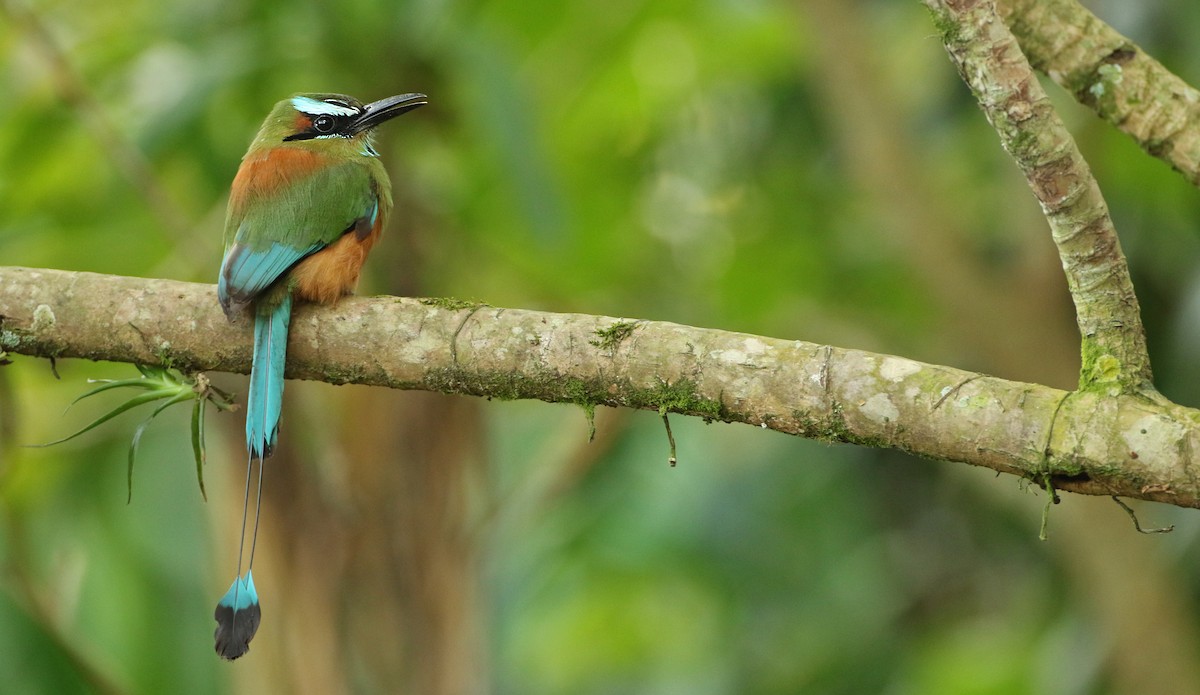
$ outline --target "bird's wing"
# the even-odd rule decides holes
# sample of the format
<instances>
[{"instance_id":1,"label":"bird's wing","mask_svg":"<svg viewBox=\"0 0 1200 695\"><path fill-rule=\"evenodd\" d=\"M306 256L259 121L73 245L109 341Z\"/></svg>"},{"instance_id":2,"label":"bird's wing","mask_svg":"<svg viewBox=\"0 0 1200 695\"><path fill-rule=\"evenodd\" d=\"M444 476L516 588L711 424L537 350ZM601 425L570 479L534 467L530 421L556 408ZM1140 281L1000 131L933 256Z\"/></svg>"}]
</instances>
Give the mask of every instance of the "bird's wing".
<instances>
[{"instance_id":1,"label":"bird's wing","mask_svg":"<svg viewBox=\"0 0 1200 695\"><path fill-rule=\"evenodd\" d=\"M221 268L217 292L228 313L252 300L305 257L320 250L357 226L360 219L373 217L378 206L378 197L367 168L352 160L345 163L318 168L296 179L267 174L256 175L254 170L239 172L242 192L231 202L226 228L227 246ZM248 164L267 164L269 160L263 159Z\"/></svg>"}]
</instances>

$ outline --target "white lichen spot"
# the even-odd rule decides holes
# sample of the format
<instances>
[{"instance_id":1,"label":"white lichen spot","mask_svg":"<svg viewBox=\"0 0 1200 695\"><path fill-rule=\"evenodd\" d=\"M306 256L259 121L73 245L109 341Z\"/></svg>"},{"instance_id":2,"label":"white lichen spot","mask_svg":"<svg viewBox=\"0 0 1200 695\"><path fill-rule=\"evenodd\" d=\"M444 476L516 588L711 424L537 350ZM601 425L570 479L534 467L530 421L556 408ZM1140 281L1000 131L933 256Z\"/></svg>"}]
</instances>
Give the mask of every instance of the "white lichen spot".
<instances>
[{"instance_id":1,"label":"white lichen spot","mask_svg":"<svg viewBox=\"0 0 1200 695\"><path fill-rule=\"evenodd\" d=\"M746 353L740 350L720 350L713 353L713 357L723 362L731 364L742 364L746 361L747 357Z\"/></svg>"},{"instance_id":2,"label":"white lichen spot","mask_svg":"<svg viewBox=\"0 0 1200 695\"><path fill-rule=\"evenodd\" d=\"M872 396L860 406L861 412L867 417L873 421L882 424L896 421L899 416L899 410L892 402L887 394L879 393Z\"/></svg>"},{"instance_id":3,"label":"white lichen spot","mask_svg":"<svg viewBox=\"0 0 1200 695\"><path fill-rule=\"evenodd\" d=\"M906 359L893 357L886 357L879 369L879 372L882 377L892 382L897 382L918 372L921 370L921 365L914 361Z\"/></svg>"},{"instance_id":4,"label":"white lichen spot","mask_svg":"<svg viewBox=\"0 0 1200 695\"><path fill-rule=\"evenodd\" d=\"M725 363L743 366L756 366L760 363L755 358L765 355L771 350L771 346L758 338L751 337L742 340L742 349L713 350L710 354L711 358Z\"/></svg>"},{"instance_id":5,"label":"white lichen spot","mask_svg":"<svg viewBox=\"0 0 1200 695\"><path fill-rule=\"evenodd\" d=\"M31 330L35 333L54 328L56 322L56 318L50 306L45 304L40 304L35 307L32 319Z\"/></svg>"},{"instance_id":6,"label":"white lichen spot","mask_svg":"<svg viewBox=\"0 0 1200 695\"><path fill-rule=\"evenodd\" d=\"M1107 85L1119 85L1123 79L1123 72L1121 66L1117 64L1104 64L1097 71L1099 79L1089 87L1089 92L1094 96L1098 98L1103 97L1107 90Z\"/></svg>"},{"instance_id":7,"label":"white lichen spot","mask_svg":"<svg viewBox=\"0 0 1200 695\"><path fill-rule=\"evenodd\" d=\"M1137 454L1137 459L1145 465L1155 461L1163 462L1179 456L1179 443L1187 434L1183 425L1168 418L1156 415L1147 415L1138 419L1129 427L1122 431L1121 435L1129 451Z\"/></svg>"},{"instance_id":8,"label":"white lichen spot","mask_svg":"<svg viewBox=\"0 0 1200 695\"><path fill-rule=\"evenodd\" d=\"M770 346L758 338L751 337L745 339L743 343L745 352L749 355L761 355L766 353L770 348Z\"/></svg>"}]
</instances>

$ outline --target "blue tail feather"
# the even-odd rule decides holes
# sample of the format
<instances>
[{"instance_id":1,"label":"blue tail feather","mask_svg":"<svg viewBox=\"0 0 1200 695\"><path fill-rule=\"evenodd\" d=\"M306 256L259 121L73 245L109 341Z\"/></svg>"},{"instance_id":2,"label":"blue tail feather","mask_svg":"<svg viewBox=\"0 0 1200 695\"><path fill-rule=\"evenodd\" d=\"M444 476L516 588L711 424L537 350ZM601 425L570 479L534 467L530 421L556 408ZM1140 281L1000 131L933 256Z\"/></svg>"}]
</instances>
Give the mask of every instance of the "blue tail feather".
<instances>
[{"instance_id":1,"label":"blue tail feather","mask_svg":"<svg viewBox=\"0 0 1200 695\"><path fill-rule=\"evenodd\" d=\"M217 604L213 615L218 624L214 634L216 651L222 658L233 660L246 653L259 625L261 613L252 575L262 493L263 459L271 454L277 439L284 382L283 378L288 328L292 305L291 295L287 294L277 306L259 308L255 314L255 340L247 408L246 428L247 444L250 457L247 463L246 493L238 560L238 574L230 588ZM256 458L259 466L255 521L251 539L248 570L244 576L240 576L245 545L246 526L253 466Z\"/></svg>"},{"instance_id":2,"label":"blue tail feather","mask_svg":"<svg viewBox=\"0 0 1200 695\"><path fill-rule=\"evenodd\" d=\"M246 427L247 445L251 455L261 459L271 454L277 439L284 382L283 378L288 330L292 305L290 293L273 309L257 312L255 319L255 336L253 362L247 408Z\"/></svg>"},{"instance_id":3,"label":"blue tail feather","mask_svg":"<svg viewBox=\"0 0 1200 695\"><path fill-rule=\"evenodd\" d=\"M236 577L229 590L218 603L213 616L219 623L214 635L217 653L223 658L233 660L245 654L261 620L261 612L251 570L246 573L244 578Z\"/></svg>"},{"instance_id":4,"label":"blue tail feather","mask_svg":"<svg viewBox=\"0 0 1200 695\"><path fill-rule=\"evenodd\" d=\"M258 597L254 584L251 569L242 577L235 578L228 591L221 599L218 604L235 612L248 609L258 605Z\"/></svg>"}]
</instances>

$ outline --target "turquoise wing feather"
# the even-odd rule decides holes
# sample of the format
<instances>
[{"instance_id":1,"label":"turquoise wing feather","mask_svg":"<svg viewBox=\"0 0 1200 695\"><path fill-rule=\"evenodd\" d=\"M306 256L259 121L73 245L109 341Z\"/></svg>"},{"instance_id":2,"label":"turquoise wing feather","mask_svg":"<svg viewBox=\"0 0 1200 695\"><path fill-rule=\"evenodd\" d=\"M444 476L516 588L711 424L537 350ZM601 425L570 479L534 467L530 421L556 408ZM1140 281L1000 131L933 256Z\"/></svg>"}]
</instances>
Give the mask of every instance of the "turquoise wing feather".
<instances>
[{"instance_id":1,"label":"turquoise wing feather","mask_svg":"<svg viewBox=\"0 0 1200 695\"><path fill-rule=\"evenodd\" d=\"M223 307L230 313L254 299L305 257L320 250L354 227L359 218L373 215L378 205L377 186L366 163L352 160L316 170L310 175L295 179L268 195L251 191L240 206L231 206L226 223L226 249L218 284L218 293Z\"/></svg>"},{"instance_id":2,"label":"turquoise wing feather","mask_svg":"<svg viewBox=\"0 0 1200 695\"><path fill-rule=\"evenodd\" d=\"M222 305L228 309L232 306L242 306L258 295L300 260L324 247L326 243L320 242L303 249L282 244L274 243L261 250L253 250L237 243L227 251L218 282L218 295Z\"/></svg>"}]
</instances>

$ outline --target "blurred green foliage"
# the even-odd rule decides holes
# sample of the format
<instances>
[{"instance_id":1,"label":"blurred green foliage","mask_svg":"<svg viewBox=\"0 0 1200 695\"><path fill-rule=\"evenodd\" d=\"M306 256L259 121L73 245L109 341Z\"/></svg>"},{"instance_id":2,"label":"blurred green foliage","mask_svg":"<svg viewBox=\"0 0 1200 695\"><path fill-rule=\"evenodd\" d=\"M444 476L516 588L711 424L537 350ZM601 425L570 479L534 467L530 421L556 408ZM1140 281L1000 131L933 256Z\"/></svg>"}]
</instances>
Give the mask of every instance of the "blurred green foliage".
<instances>
[{"instance_id":1,"label":"blurred green foliage","mask_svg":"<svg viewBox=\"0 0 1200 695\"><path fill-rule=\"evenodd\" d=\"M133 503L125 505L125 460L133 417L49 450L23 447L59 438L102 412L83 405L61 414L90 378L130 378L132 366L60 361L56 380L46 362L19 357L0 369L0 692L332 692L429 692L566 693L1072 693L1173 692L1200 672L1195 563L1198 525L1188 511L1141 505L1149 525L1178 524L1171 536L1139 538L1115 504L1069 497L1052 511L1049 543L1037 542L1041 497L1011 479L885 452L807 442L749 428L672 418L681 463L672 469L656 414L599 412L594 444L579 409L290 384L281 454L271 463L265 543L279 552L262 560L263 626L247 658L228 666L212 654L210 611L231 574L242 471L236 416L210 416L209 505L196 492L186 414L165 412L142 439ZM381 129L379 144L396 185L397 211L360 291L476 298L497 305L657 319L869 349L1070 388L1079 344L1045 221L946 58L919 3L620 0L606 3L162 1L1 0L0 263L211 282L217 273L226 190L249 139L274 101L297 91L342 91L368 100L411 90L430 94L430 106ZM1199 406L1200 193L1047 84L1105 190L1139 289L1160 390L1180 402ZM1096 2L1094 9L1192 84L1200 83L1200 4ZM410 485L355 485L367 471L411 473L426 458L431 471L467 471ZM299 676L329 662L325 690ZM415 503L456 497L437 516ZM423 409L438 413L430 424L403 429ZM394 583L400 566L426 594ZM398 601L401 629L389 628L390 601ZM409 523L374 523L414 508ZM394 559L385 570L369 570L373 555ZM241 377L222 376L224 388L242 390ZM309 579L325 592L299 594Z\"/></svg>"}]
</instances>

